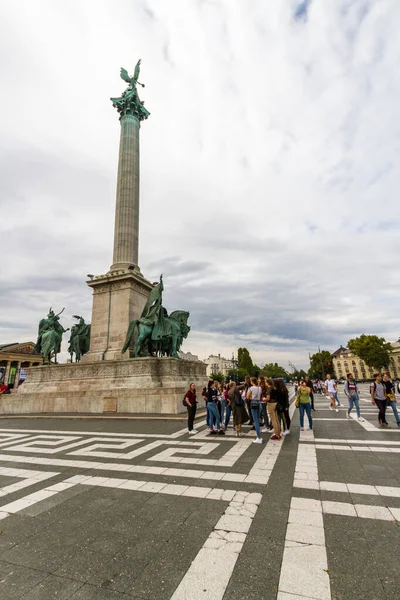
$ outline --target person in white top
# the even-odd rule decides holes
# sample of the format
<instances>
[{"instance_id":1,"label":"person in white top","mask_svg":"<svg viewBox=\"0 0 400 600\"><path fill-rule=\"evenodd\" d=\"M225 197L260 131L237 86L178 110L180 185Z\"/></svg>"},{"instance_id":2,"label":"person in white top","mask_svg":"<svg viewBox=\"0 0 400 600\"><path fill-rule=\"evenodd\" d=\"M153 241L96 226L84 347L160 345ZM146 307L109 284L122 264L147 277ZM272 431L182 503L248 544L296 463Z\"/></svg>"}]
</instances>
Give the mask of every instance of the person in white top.
<instances>
[{"instance_id":1,"label":"person in white top","mask_svg":"<svg viewBox=\"0 0 400 600\"><path fill-rule=\"evenodd\" d=\"M249 401L251 413L254 424L256 431L257 436L253 443L262 444L263 441L261 437L261 429L259 419L260 415L261 403L261 397L262 389L258 384L257 379L253 377L250 381L251 381L251 386L248 390L246 396L246 400Z\"/></svg>"},{"instance_id":2,"label":"person in white top","mask_svg":"<svg viewBox=\"0 0 400 600\"><path fill-rule=\"evenodd\" d=\"M339 401L337 391L337 386L335 380L331 379L331 375L329 373L325 382L325 392L329 397L331 401L330 403L330 407L329 407L331 411L335 409L337 413L338 411L339 413L338 407L337 409L335 402L339 406L340 406L340 402Z\"/></svg>"}]
</instances>

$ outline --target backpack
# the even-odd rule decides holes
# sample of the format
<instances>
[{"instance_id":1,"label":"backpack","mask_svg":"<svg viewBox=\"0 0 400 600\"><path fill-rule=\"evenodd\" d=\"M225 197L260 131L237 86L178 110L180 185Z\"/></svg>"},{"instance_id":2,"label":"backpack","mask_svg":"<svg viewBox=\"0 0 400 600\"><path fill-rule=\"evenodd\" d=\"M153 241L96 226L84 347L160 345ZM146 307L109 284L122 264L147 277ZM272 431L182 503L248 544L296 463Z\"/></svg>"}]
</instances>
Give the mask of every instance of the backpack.
<instances>
[{"instance_id":1,"label":"backpack","mask_svg":"<svg viewBox=\"0 0 400 600\"><path fill-rule=\"evenodd\" d=\"M183 406L187 407L189 406L186 402L186 392L182 401Z\"/></svg>"},{"instance_id":2,"label":"backpack","mask_svg":"<svg viewBox=\"0 0 400 600\"><path fill-rule=\"evenodd\" d=\"M244 405L244 401L240 392L235 391L234 401L237 406L242 406Z\"/></svg>"}]
</instances>

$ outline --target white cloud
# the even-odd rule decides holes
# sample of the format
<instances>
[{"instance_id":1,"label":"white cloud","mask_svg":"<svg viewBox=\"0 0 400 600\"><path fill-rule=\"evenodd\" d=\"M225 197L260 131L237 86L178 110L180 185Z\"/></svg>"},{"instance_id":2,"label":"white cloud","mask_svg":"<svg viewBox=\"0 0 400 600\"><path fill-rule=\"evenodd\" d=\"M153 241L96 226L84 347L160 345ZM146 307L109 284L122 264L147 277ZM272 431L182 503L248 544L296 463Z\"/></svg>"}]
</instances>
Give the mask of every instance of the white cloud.
<instances>
[{"instance_id":1,"label":"white cloud","mask_svg":"<svg viewBox=\"0 0 400 600\"><path fill-rule=\"evenodd\" d=\"M191 309L193 331L184 348L203 355L215 350L228 355L246 340L258 361L280 360L306 366L308 355L320 343L332 349L360 332L376 332L397 340L400 328L396 302L400 286L397 275L399 205L396 195L400 181L396 163L400 142L399 104L400 4L395 0L329 0L306 3L294 0L244 3L219 0L93 1L24 0L6 5L0 31L2 98L1 122L0 247L2 269L0 339L5 342L35 337L36 324L51 304L67 305L66 315L91 312L90 290L84 284L86 273L103 273L111 264L114 205L119 131L118 116L108 99L124 90L118 68L132 70L138 57L142 58L143 99L152 116L141 127L141 269L152 281L165 265L166 301L170 307Z\"/></svg>"}]
</instances>

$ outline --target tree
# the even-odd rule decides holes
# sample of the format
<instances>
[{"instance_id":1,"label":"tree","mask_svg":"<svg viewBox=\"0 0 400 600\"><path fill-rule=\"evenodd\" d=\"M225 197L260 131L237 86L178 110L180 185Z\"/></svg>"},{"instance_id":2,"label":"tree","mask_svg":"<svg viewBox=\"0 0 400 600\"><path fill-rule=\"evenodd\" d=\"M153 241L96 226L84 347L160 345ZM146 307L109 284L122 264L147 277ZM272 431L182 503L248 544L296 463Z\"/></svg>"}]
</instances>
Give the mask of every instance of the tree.
<instances>
[{"instance_id":1,"label":"tree","mask_svg":"<svg viewBox=\"0 0 400 600\"><path fill-rule=\"evenodd\" d=\"M325 378L328 373L335 377L333 362L332 356L330 352L326 350L322 350L314 354L310 357L310 368L308 372L309 376L321 379L325 379Z\"/></svg>"},{"instance_id":2,"label":"tree","mask_svg":"<svg viewBox=\"0 0 400 600\"><path fill-rule=\"evenodd\" d=\"M254 366L249 351L245 348L239 348L238 351L238 365L239 369L242 369L246 371L246 375L253 376Z\"/></svg>"},{"instance_id":3,"label":"tree","mask_svg":"<svg viewBox=\"0 0 400 600\"><path fill-rule=\"evenodd\" d=\"M377 369L379 371L383 368L388 368L390 359L389 353L391 352L392 348L391 344L387 342L383 337L379 337L375 335L368 335L362 334L360 337L349 340L348 345L349 350L365 362L369 367Z\"/></svg>"},{"instance_id":4,"label":"tree","mask_svg":"<svg viewBox=\"0 0 400 600\"><path fill-rule=\"evenodd\" d=\"M298 370L294 370L292 376L293 379L297 379L298 380L302 379L306 376L306 372L302 369Z\"/></svg>"},{"instance_id":5,"label":"tree","mask_svg":"<svg viewBox=\"0 0 400 600\"><path fill-rule=\"evenodd\" d=\"M247 370L240 368L237 371L237 375L239 383L240 382L244 381L245 378L248 374Z\"/></svg>"},{"instance_id":6,"label":"tree","mask_svg":"<svg viewBox=\"0 0 400 600\"><path fill-rule=\"evenodd\" d=\"M261 371L261 375L268 378L280 378L289 379L291 378L288 372L281 366L276 363L268 363L264 365Z\"/></svg>"},{"instance_id":7,"label":"tree","mask_svg":"<svg viewBox=\"0 0 400 600\"><path fill-rule=\"evenodd\" d=\"M219 372L215 373L211 373L211 378L215 381L221 382L225 380L223 373Z\"/></svg>"}]
</instances>

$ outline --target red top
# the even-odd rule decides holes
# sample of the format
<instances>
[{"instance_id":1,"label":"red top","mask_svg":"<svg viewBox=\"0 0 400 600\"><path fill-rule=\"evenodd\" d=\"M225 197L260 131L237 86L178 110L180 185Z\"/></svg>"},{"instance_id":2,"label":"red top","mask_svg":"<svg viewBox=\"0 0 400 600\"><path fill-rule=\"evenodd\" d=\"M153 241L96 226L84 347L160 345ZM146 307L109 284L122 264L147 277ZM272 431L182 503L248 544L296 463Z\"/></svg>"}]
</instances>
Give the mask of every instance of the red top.
<instances>
[{"instance_id":1,"label":"red top","mask_svg":"<svg viewBox=\"0 0 400 600\"><path fill-rule=\"evenodd\" d=\"M191 404L196 403L196 392L189 390L186 394L186 396L185 396L189 401Z\"/></svg>"}]
</instances>

